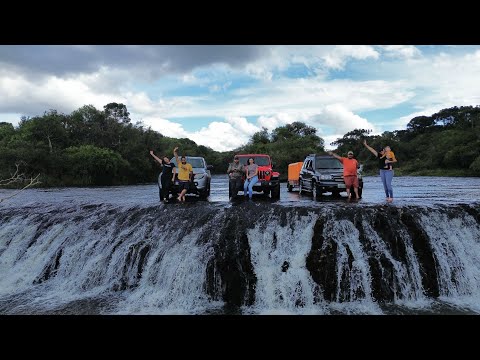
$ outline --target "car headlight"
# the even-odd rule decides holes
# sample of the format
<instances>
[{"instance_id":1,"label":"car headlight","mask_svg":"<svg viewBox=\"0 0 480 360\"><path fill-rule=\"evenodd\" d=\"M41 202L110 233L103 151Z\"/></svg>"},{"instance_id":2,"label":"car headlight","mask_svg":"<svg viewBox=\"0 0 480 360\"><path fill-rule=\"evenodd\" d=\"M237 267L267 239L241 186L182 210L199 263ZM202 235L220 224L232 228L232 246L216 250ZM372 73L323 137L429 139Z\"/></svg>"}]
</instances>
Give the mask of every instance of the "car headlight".
<instances>
[{"instance_id":1,"label":"car headlight","mask_svg":"<svg viewBox=\"0 0 480 360\"><path fill-rule=\"evenodd\" d=\"M332 179L332 175L320 175L320 179L323 180L330 180Z\"/></svg>"},{"instance_id":2,"label":"car headlight","mask_svg":"<svg viewBox=\"0 0 480 360\"><path fill-rule=\"evenodd\" d=\"M198 180L202 179L207 175L203 174L197 174L193 177L197 180Z\"/></svg>"}]
</instances>

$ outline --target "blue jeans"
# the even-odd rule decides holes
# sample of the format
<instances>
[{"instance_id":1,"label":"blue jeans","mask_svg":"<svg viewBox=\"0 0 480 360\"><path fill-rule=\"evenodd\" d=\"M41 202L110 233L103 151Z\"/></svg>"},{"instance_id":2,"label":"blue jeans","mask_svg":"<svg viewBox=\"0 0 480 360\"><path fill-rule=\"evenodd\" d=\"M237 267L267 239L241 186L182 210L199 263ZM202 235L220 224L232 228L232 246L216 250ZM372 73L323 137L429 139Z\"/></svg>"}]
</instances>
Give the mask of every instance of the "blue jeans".
<instances>
[{"instance_id":1,"label":"blue jeans","mask_svg":"<svg viewBox=\"0 0 480 360\"><path fill-rule=\"evenodd\" d=\"M384 187L385 193L387 198L393 198L393 194L392 181L394 173L394 171L392 170L380 170L380 174L382 182Z\"/></svg>"},{"instance_id":2,"label":"blue jeans","mask_svg":"<svg viewBox=\"0 0 480 360\"><path fill-rule=\"evenodd\" d=\"M247 187L248 189L248 195L251 200L252 196L252 191L254 184L256 184L258 181L258 176L255 176L248 180L245 180L244 185L244 193L246 197L247 195Z\"/></svg>"}]
</instances>

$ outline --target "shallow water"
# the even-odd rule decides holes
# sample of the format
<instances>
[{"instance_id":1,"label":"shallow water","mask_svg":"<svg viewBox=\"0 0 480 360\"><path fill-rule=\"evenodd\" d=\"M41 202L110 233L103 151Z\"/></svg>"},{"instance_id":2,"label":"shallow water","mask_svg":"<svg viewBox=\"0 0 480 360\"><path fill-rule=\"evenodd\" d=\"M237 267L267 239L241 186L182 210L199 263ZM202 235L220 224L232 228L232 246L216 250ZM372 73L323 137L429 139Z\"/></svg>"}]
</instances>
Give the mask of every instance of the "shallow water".
<instances>
[{"instance_id":1,"label":"shallow water","mask_svg":"<svg viewBox=\"0 0 480 360\"><path fill-rule=\"evenodd\" d=\"M146 185L80 188L27 189L16 196L1 203L2 207L33 205L39 203L56 204L60 203L95 204L134 205L151 206L159 203L158 190L157 185L155 183ZM398 206L411 205L457 204L461 203L470 204L480 200L480 178L452 177L395 177L392 184L395 198L393 204ZM343 203L347 201L346 194L342 193L340 198L334 198L328 193L323 195L320 200L314 200L308 194L299 196L298 189L291 192L287 191L286 183L282 183L280 200L276 201L277 204L294 205L313 205L328 202L334 203L338 202ZM364 177L363 199L351 202L361 204L377 204L385 203L385 193L379 176ZM211 194L207 201L221 205L229 204L228 193L228 177L224 175L213 175L211 186ZM272 201L261 194L254 194L254 201ZM0 198L6 197L16 191L3 189L0 192ZM201 201L195 196L188 196L187 201ZM244 201L239 195L238 201Z\"/></svg>"}]
</instances>

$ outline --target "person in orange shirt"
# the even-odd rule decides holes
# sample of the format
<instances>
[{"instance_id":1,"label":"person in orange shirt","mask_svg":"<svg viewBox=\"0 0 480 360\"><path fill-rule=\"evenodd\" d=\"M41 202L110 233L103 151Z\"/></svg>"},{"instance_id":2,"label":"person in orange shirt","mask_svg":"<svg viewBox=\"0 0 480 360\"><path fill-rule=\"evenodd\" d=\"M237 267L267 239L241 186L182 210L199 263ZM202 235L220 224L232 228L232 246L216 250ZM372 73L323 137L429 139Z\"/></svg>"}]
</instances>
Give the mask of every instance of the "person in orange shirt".
<instances>
[{"instance_id":1,"label":"person in orange shirt","mask_svg":"<svg viewBox=\"0 0 480 360\"><path fill-rule=\"evenodd\" d=\"M348 150L347 158L338 156L338 155L332 152L329 152L329 155L333 156L338 159L342 163L344 167L343 171L344 181L346 186L347 196L350 200L351 196L350 189L353 186L356 198L359 199L358 190L359 184L357 170L359 167L358 161L353 158L353 152Z\"/></svg>"}]
</instances>

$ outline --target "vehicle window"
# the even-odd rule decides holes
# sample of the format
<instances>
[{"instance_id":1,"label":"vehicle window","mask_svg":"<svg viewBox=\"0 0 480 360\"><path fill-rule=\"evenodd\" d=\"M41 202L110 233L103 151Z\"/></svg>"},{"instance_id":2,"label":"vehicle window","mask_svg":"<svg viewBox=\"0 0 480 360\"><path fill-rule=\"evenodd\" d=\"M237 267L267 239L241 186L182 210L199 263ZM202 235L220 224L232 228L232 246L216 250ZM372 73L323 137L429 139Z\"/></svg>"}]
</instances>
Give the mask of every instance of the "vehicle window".
<instances>
[{"instance_id":1,"label":"vehicle window","mask_svg":"<svg viewBox=\"0 0 480 360\"><path fill-rule=\"evenodd\" d=\"M343 169L343 165L338 159L334 158L317 158L316 161L316 168L319 169Z\"/></svg>"},{"instance_id":2,"label":"vehicle window","mask_svg":"<svg viewBox=\"0 0 480 360\"><path fill-rule=\"evenodd\" d=\"M255 157L255 163L260 166L268 166L270 165L270 161L268 157Z\"/></svg>"},{"instance_id":3,"label":"vehicle window","mask_svg":"<svg viewBox=\"0 0 480 360\"><path fill-rule=\"evenodd\" d=\"M255 163L256 164L259 166L268 166L270 165L270 161L268 157L264 157L256 156L258 157L254 157ZM247 165L248 157L239 157L239 162L243 165Z\"/></svg>"},{"instance_id":4,"label":"vehicle window","mask_svg":"<svg viewBox=\"0 0 480 360\"><path fill-rule=\"evenodd\" d=\"M186 158L187 163L190 163L192 166L192 168L205 168L204 161L202 158L192 158L188 156ZM176 160L174 156L171 160L177 167L177 165Z\"/></svg>"}]
</instances>

